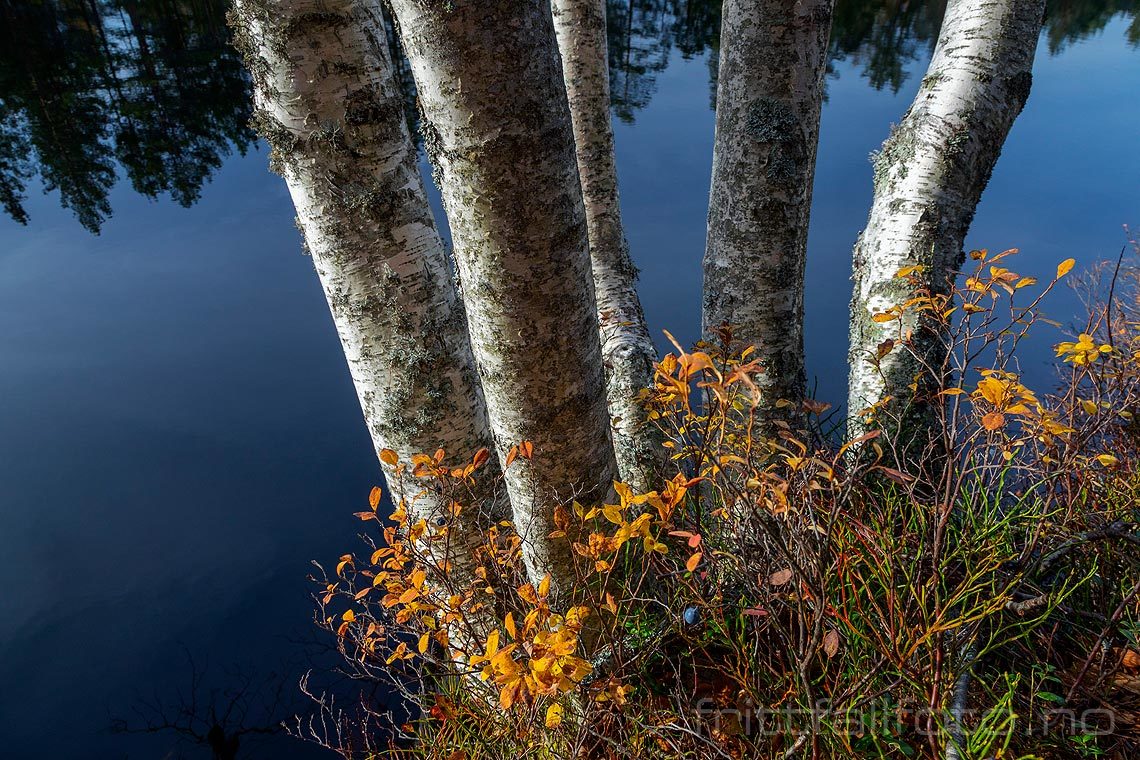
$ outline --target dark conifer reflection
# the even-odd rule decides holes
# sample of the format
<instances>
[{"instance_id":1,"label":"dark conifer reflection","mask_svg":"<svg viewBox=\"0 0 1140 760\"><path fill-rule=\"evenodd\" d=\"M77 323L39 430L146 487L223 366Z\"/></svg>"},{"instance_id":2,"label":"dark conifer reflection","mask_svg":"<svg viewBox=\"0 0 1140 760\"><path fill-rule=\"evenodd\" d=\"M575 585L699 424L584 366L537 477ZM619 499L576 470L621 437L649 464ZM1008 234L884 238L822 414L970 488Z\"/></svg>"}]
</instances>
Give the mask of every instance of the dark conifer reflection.
<instances>
[{"instance_id":1,"label":"dark conifer reflection","mask_svg":"<svg viewBox=\"0 0 1140 760\"><path fill-rule=\"evenodd\" d=\"M107 197L121 169L137 192L149 197L168 195L184 206L196 201L205 182L233 149L243 153L255 139L249 127L249 89L237 56L229 44L225 0L0 0L0 202L15 220L28 221L22 202L28 182L37 174L86 227L96 233L112 211Z\"/></svg>"},{"instance_id":2,"label":"dark conifer reflection","mask_svg":"<svg viewBox=\"0 0 1140 760\"><path fill-rule=\"evenodd\" d=\"M630 123L638 110L648 105L655 89L657 75L667 67L673 47L686 58L709 52L711 102L715 101L716 75L721 0L607 0L612 107L617 118ZM837 0L830 44L831 61L851 61L875 89L888 88L896 93L906 81L909 65L926 60L934 48L947 0ZM1126 34L1131 44L1140 47L1140 0L1048 0L1044 39L1050 53L1058 53L1068 44L1100 32L1110 20L1119 15L1132 18Z\"/></svg>"},{"instance_id":3,"label":"dark conifer reflection","mask_svg":"<svg viewBox=\"0 0 1140 760\"><path fill-rule=\"evenodd\" d=\"M1110 20L1119 15L1131 18L1131 23L1125 34L1132 47L1140 47L1140 0L1050 0L1047 4L1045 35L1050 53L1056 54L1064 49L1068 44L1081 41L1100 32Z\"/></svg>"},{"instance_id":4,"label":"dark conifer reflection","mask_svg":"<svg viewBox=\"0 0 1140 760\"><path fill-rule=\"evenodd\" d=\"M23 203L29 182L37 177L94 233L112 213L107 194L123 173L136 191L148 197L168 196L186 207L196 201L203 186L231 152L244 153L256 138L249 127L250 97L248 83L224 22L228 0L0 0L0 206L18 222L29 221ZM615 116L628 123L652 100L658 75L665 70L675 49L685 59L707 55L711 105L715 102L721 0L607 0L611 101ZM851 61L876 89L900 90L910 67L931 55L947 0L838 0L833 20L831 61ZM1140 47L1140 0L1048 0L1045 41L1050 53L1097 33L1118 14L1130 17L1129 42ZM389 28L389 41L406 96L413 135L417 112L411 73Z\"/></svg>"},{"instance_id":5,"label":"dark conifer reflection","mask_svg":"<svg viewBox=\"0 0 1140 760\"><path fill-rule=\"evenodd\" d=\"M670 54L675 46L685 59L718 49L719 40L721 0L607 0L607 29L610 75L611 103L615 115L623 121L632 123L636 111L648 105L656 88L656 76L668 66ZM715 83L716 54L709 57L710 81Z\"/></svg>"},{"instance_id":6,"label":"dark conifer reflection","mask_svg":"<svg viewBox=\"0 0 1140 760\"><path fill-rule=\"evenodd\" d=\"M830 46L831 62L850 60L863 74L875 89L889 88L895 93L901 88L907 77L906 67L912 62L929 58L933 50L946 8L946 0L884 0L880 2L869 2L858 0L838 0L834 13Z\"/></svg>"}]
</instances>

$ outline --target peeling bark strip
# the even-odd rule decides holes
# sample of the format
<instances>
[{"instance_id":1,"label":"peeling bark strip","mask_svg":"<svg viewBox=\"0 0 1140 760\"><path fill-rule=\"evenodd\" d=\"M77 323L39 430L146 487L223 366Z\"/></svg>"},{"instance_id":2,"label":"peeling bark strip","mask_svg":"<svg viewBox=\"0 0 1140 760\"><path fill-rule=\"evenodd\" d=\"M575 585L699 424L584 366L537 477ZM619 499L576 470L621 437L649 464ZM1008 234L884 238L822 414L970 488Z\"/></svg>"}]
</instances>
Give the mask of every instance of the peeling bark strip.
<instances>
[{"instance_id":1,"label":"peeling bark strip","mask_svg":"<svg viewBox=\"0 0 1140 760\"><path fill-rule=\"evenodd\" d=\"M911 387L918 379L919 400L934 391L947 358L945 346L932 330L924 328L913 313L904 318L903 329L913 331L912 345L895 347L880 360L878 369L871 361L888 339L899 336L898 322L876 323L871 317L920 293L895 274L906 265L925 265L923 285L936 293L947 293L963 260L963 242L979 200L1010 129L1029 95L1032 64L1044 10L1043 0L952 0L947 8L937 47L913 104L874 158L874 198L868 222L854 249L854 285L849 362L849 432L856 437L864 428L856 414L887 396L893 398L886 410L891 425L902 424L918 446L930 405L912 402L916 397Z\"/></svg>"},{"instance_id":2,"label":"peeling bark strip","mask_svg":"<svg viewBox=\"0 0 1140 760\"><path fill-rule=\"evenodd\" d=\"M753 346L767 371L757 379L766 416L797 417L805 392L803 333L803 299L807 236L833 0L726 0L723 6L714 152L707 242L704 263L703 329L706 335L724 322L735 326L735 339ZM775 406L782 398L793 403L782 412Z\"/></svg>"},{"instance_id":3,"label":"peeling bark strip","mask_svg":"<svg viewBox=\"0 0 1140 760\"><path fill-rule=\"evenodd\" d=\"M257 126L272 147L271 164L287 181L307 247L323 287L375 447L394 449L403 458L444 447L450 461L470 460L478 449L493 446L450 263L428 206L377 4L355 0L237 0L231 20L254 81ZM424 482L408 474L400 482L391 467L384 465L390 487L411 497L422 491ZM484 493L485 503L467 507L462 538L478 538L477 512L490 507L493 496ZM424 495L412 507L422 518L439 514L447 503ZM481 479L491 482L499 468L496 462Z\"/></svg>"},{"instance_id":4,"label":"peeling bark strip","mask_svg":"<svg viewBox=\"0 0 1140 760\"><path fill-rule=\"evenodd\" d=\"M424 114L425 144L434 162L450 222L474 351L500 459L514 443L533 441L534 458L517 461L504 473L529 572L537 578L550 571L556 587L567 591L572 583L569 542L550 539L555 505L575 497L602 498L616 472L608 419L585 216L575 156L574 140L548 0L391 0L412 66Z\"/></svg>"},{"instance_id":5,"label":"peeling bark strip","mask_svg":"<svg viewBox=\"0 0 1140 760\"><path fill-rule=\"evenodd\" d=\"M620 479L642 492L651 489L654 474L660 471L665 451L643 405L636 399L639 392L652 384L656 354L635 287L637 272L628 252L620 211L612 129L609 107L609 80L604 0L552 0L553 15L574 131L578 167L585 205L609 411Z\"/></svg>"}]
</instances>

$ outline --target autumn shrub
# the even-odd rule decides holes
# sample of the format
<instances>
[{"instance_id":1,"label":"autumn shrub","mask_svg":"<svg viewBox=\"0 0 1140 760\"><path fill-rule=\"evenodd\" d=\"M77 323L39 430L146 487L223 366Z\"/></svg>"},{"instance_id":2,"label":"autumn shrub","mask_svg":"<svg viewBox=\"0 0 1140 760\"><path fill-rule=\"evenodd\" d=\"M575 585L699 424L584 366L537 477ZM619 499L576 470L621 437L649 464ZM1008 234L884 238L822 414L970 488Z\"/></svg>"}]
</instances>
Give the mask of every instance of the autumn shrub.
<instances>
[{"instance_id":1,"label":"autumn shrub","mask_svg":"<svg viewBox=\"0 0 1140 760\"><path fill-rule=\"evenodd\" d=\"M1056 347L1060 377L1051 393L1025 387L1017 367L1017 345L1042 322L1041 303L1073 267L1070 259L1044 287L1008 268L1015 252L974 251L973 268L952 295L923 295L876 317L901 329L878 353L909 350L902 315L918 309L947 348L929 404L940 446L922 466L909 466L883 431L887 405L861 411L860 436L839 442L825 404L808 401L800 424L761 422L755 376L764 370L724 327L712 341L665 355L643 400L663 434L670 460L654 491L639 494L620 482L602 504L563 504L555 514L556 536L572 543L576 584L562 599L526 577L517 527L504 520L471 543L474 572L464 576L451 565L452 521L415 519L417 494L391 493L396 512L384 520L379 489L359 517L377 530L367 551L347 554L320 581L319 621L336 640L349 681L368 687L344 705L311 688L318 705L293 731L351 758L674 758L1133 757L1140 746L1140 514L1140 303L1131 269L1118 266L1094 291L1086 327ZM487 452L457 464L441 451L405 462L431 491L446 494L454 516L466 509ZM552 455L521 441L505 460Z\"/></svg>"}]
</instances>

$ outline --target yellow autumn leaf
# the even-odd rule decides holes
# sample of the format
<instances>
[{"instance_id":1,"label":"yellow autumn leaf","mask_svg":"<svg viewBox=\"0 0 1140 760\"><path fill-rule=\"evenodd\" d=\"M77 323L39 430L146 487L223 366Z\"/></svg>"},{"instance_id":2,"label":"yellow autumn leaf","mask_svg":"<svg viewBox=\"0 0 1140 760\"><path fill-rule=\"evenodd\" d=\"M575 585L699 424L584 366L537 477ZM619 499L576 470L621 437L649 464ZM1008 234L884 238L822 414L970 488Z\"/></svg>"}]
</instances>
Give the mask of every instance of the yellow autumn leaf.
<instances>
[{"instance_id":1,"label":"yellow autumn leaf","mask_svg":"<svg viewBox=\"0 0 1140 760\"><path fill-rule=\"evenodd\" d=\"M379 456L381 462L390 466L395 466L399 460L398 456L394 450L385 448L380 451Z\"/></svg>"},{"instance_id":2,"label":"yellow autumn leaf","mask_svg":"<svg viewBox=\"0 0 1140 760\"><path fill-rule=\"evenodd\" d=\"M390 664L399 659L403 659L408 655L406 643L401 642L387 659L385 664Z\"/></svg>"},{"instance_id":3,"label":"yellow autumn leaf","mask_svg":"<svg viewBox=\"0 0 1140 760\"><path fill-rule=\"evenodd\" d=\"M554 703L549 706L546 712L545 721L546 728L555 728L562 724L564 709L560 704Z\"/></svg>"},{"instance_id":4,"label":"yellow autumn leaf","mask_svg":"<svg viewBox=\"0 0 1140 760\"><path fill-rule=\"evenodd\" d=\"M1096 459L1102 466L1109 467L1116 465L1118 461L1116 457L1110 454L1101 454L1096 457Z\"/></svg>"},{"instance_id":5,"label":"yellow autumn leaf","mask_svg":"<svg viewBox=\"0 0 1140 760\"><path fill-rule=\"evenodd\" d=\"M412 585L417 589L422 589L426 580L426 571L422 569L416 569L409 575L409 579Z\"/></svg>"},{"instance_id":6,"label":"yellow autumn leaf","mask_svg":"<svg viewBox=\"0 0 1140 760\"><path fill-rule=\"evenodd\" d=\"M994 406L1000 406L1005 398L1005 386L998 380L992 377L986 377L978 383L976 394Z\"/></svg>"},{"instance_id":7,"label":"yellow autumn leaf","mask_svg":"<svg viewBox=\"0 0 1140 760\"><path fill-rule=\"evenodd\" d=\"M430 634L425 632L419 639L417 645L417 650L421 655L426 653L428 646Z\"/></svg>"},{"instance_id":8,"label":"yellow autumn leaf","mask_svg":"<svg viewBox=\"0 0 1140 760\"><path fill-rule=\"evenodd\" d=\"M1075 260L1072 258L1068 258L1059 264L1057 268L1057 278L1061 278L1071 271L1075 265Z\"/></svg>"},{"instance_id":9,"label":"yellow autumn leaf","mask_svg":"<svg viewBox=\"0 0 1140 760\"><path fill-rule=\"evenodd\" d=\"M512 613L508 612L504 620L504 625L508 633L513 639L517 639L517 628Z\"/></svg>"}]
</instances>

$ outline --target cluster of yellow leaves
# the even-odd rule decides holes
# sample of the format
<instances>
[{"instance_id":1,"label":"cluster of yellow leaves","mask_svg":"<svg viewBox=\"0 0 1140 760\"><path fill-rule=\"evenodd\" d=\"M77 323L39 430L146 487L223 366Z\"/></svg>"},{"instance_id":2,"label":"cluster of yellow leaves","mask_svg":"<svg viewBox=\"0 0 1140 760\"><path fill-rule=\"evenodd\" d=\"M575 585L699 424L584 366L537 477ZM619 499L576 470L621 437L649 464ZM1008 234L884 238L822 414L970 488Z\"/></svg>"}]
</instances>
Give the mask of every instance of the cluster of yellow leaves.
<instances>
[{"instance_id":1,"label":"cluster of yellow leaves","mask_svg":"<svg viewBox=\"0 0 1140 760\"><path fill-rule=\"evenodd\" d=\"M630 693L634 690L634 686L622 684L617 678L611 678L603 684L594 697L594 701L600 703L611 703L618 707L624 706Z\"/></svg>"},{"instance_id":2,"label":"cluster of yellow leaves","mask_svg":"<svg viewBox=\"0 0 1140 760\"><path fill-rule=\"evenodd\" d=\"M420 636L414 652L402 641L387 659L387 663L424 654L433 638L445 651L452 645L448 631L465 623L488 606L497 592L488 582L488 570L484 564L475 568L475 576L465 588L453 584L454 593L441 593L438 588L429 588L426 570L413 564L410 544L419 530L427 531L433 540L446 532L446 526L425 527L423 519L408 527L406 515L402 508L391 516L398 524L385 530L385 544L374 552L370 562L379 569L373 577L372 586L357 593L355 599L360 600L375 588L382 587L384 593L380 605L393 611L395 621L400 624L415 623L424 633ZM519 562L522 541L508 521L489 528L482 554L488 561L504 567ZM373 654L382 642L383 627L366 630L361 648ZM464 651L453 651L453 655L462 656ZM367 577L371 571L362 571ZM408 540L401 538L406 533Z\"/></svg>"},{"instance_id":3,"label":"cluster of yellow leaves","mask_svg":"<svg viewBox=\"0 0 1140 760\"><path fill-rule=\"evenodd\" d=\"M1054 438L1068 436L1074 429L1062 423L1057 413L1044 407L1033 392L1021 383L1019 376L1015 373L1001 370L986 369L981 371L982 377L970 395L971 400L984 410L980 421L983 428L988 431L998 431L1006 425L1008 416L1016 417L1029 426L1030 432L1046 444L1051 443ZM954 388L945 393L960 392Z\"/></svg>"},{"instance_id":4,"label":"cluster of yellow leaves","mask_svg":"<svg viewBox=\"0 0 1140 760\"><path fill-rule=\"evenodd\" d=\"M981 300L987 296L994 302L1000 297L1000 290L1011 296L1023 288L1036 285L1038 281L1035 277L1021 275L996 263L1020 252L1015 248L992 255L985 249L970 251L970 258L978 262L976 270L965 280L965 288L962 292L962 310L968 315L988 312L993 307L981 305ZM1070 258L1060 263L1057 268L1056 277L1047 287L1046 292L1074 268L1075 261ZM1027 315L1028 311L1021 313L1021 319ZM954 309L950 308L946 315L953 313Z\"/></svg>"},{"instance_id":5,"label":"cluster of yellow leaves","mask_svg":"<svg viewBox=\"0 0 1140 760\"><path fill-rule=\"evenodd\" d=\"M879 312L872 314L872 320L877 323L887 323L901 319L904 312L904 305L896 305Z\"/></svg>"},{"instance_id":6,"label":"cluster of yellow leaves","mask_svg":"<svg viewBox=\"0 0 1140 760\"><path fill-rule=\"evenodd\" d=\"M677 349L677 353L666 354L655 366L655 386L651 395L650 419L658 419L668 414L679 414L682 419L692 422L703 418L693 412L690 402L691 393L696 389L715 397L723 404L729 403L731 397L738 388L744 389L748 398L758 399L759 391L751 376L764 372L758 360L748 361L748 356L754 351L754 347L747 347L737 360L720 367L707 352L698 350L691 352L684 351L672 335L666 332L668 338Z\"/></svg>"},{"instance_id":7,"label":"cluster of yellow leaves","mask_svg":"<svg viewBox=\"0 0 1140 760\"><path fill-rule=\"evenodd\" d=\"M1035 277L1021 275L997 263L1018 253L1018 249L1008 249L992 255L985 249L970 251L970 258L977 262L977 268L971 276L967 277L962 295L961 309L968 315L987 311L988 307L980 304L981 299L987 296L994 302L1004 292L1012 296L1017 290L1038 284ZM880 323L901 320L904 314L915 312L929 312L944 322L957 311L951 295L934 292L923 279L929 268L922 265L908 265L899 269L895 277L909 280L920 287L923 292L905 302L872 315L872 320ZM1057 267L1057 281L1070 271L1075 263L1073 259L1067 259Z\"/></svg>"},{"instance_id":8,"label":"cluster of yellow leaves","mask_svg":"<svg viewBox=\"0 0 1140 760\"><path fill-rule=\"evenodd\" d=\"M729 450L733 446L736 433L727 426L729 414L747 414L759 401L759 389L754 379L765 371L760 361L749 358L755 349L749 345L740 355L727 358L705 343L698 344L698 350L686 353L671 335L665 333L678 352L668 354L656 364L654 386L642 392L642 400L648 411L648 418L661 428L666 439L663 445L672 451L674 460L692 457L701 447L699 431L717 430L723 450ZM716 399L717 419L709 419L707 399ZM702 403L692 404L694 392ZM778 401L777 407L790 402Z\"/></svg>"},{"instance_id":9,"label":"cluster of yellow leaves","mask_svg":"<svg viewBox=\"0 0 1140 760\"><path fill-rule=\"evenodd\" d=\"M990 265L986 274L980 270L966 280L966 289L971 292L988 295L996 299L1000 290L1012 295L1016 290L1037 284L1036 278L1021 275L1006 268ZM993 262L1002 257L1016 253L1015 248L989 259Z\"/></svg>"},{"instance_id":10,"label":"cluster of yellow leaves","mask_svg":"<svg viewBox=\"0 0 1140 760\"><path fill-rule=\"evenodd\" d=\"M779 452L778 437L794 434L786 418L757 415L760 393L757 381L765 372L763 365L753 357L755 346L745 346L736 354L730 329L716 330L720 345L698 344L698 350L686 353L671 337L678 353L670 353L656 365L655 385L645 396L651 417L662 431L673 460L689 462L685 469L696 474L694 479L675 478L670 489L707 479L716 490L726 472L747 481ZM787 506L779 479L763 479L763 502L771 501L776 512ZM801 410L809 414L818 414L827 409L826 405L806 401ZM792 406L788 400L776 400L772 406L778 409ZM726 509L719 508L712 514L728 518ZM692 569L700 559L691 557L686 566ZM737 500L735 495L722 501L727 507ZM703 403L691 403L694 394ZM773 426L781 431L776 437L772 433ZM655 494L648 494L651 505Z\"/></svg>"},{"instance_id":11,"label":"cluster of yellow leaves","mask_svg":"<svg viewBox=\"0 0 1140 760\"><path fill-rule=\"evenodd\" d=\"M1064 361L1079 367L1093 364L1103 355L1112 353L1112 347L1107 344L1097 344L1093 337L1086 333L1080 333L1077 341L1069 342L1062 342L1055 346L1055 354Z\"/></svg>"},{"instance_id":12,"label":"cluster of yellow leaves","mask_svg":"<svg viewBox=\"0 0 1140 760\"><path fill-rule=\"evenodd\" d=\"M490 633L485 643L483 652L472 657L469 663L472 667L481 668L480 679L493 683L499 690L499 704L506 711L516 704L529 702L538 697L551 697L571 691L592 669L589 663L577 656L578 635L590 610L585 607L573 607L563 615L553 614L547 601L550 579L547 575L536 590L530 583L517 588L518 595L530 608L521 623L516 623L511 612L504 618L502 631L510 638L510 643L501 644L502 632L497 628Z\"/></svg>"},{"instance_id":13,"label":"cluster of yellow leaves","mask_svg":"<svg viewBox=\"0 0 1140 760\"><path fill-rule=\"evenodd\" d=\"M984 401L990 410L983 415L981 423L984 428L991 431L1002 428L1005 424L1007 415L1020 416L1028 416L1041 407L1034 393L1023 385L1016 373L987 369L982 371L982 378L970 395L973 402Z\"/></svg>"},{"instance_id":14,"label":"cluster of yellow leaves","mask_svg":"<svg viewBox=\"0 0 1140 760\"><path fill-rule=\"evenodd\" d=\"M1002 292L1012 296L1017 290L1037 284L1037 278L1021 275L997 263L1018 253L1018 249L1008 249L992 255L985 249L970 251L970 258L977 262L977 267L972 275L966 279L962 295L961 309L967 316L988 311L990 307L980 304L981 300L988 296L991 301L996 301ZM924 278L929 268L921 265L903 266L896 274L897 278L909 280L920 287L920 294L903 303L871 316L875 322L888 322L902 319L903 315L914 312L928 314L945 324L958 309L954 304L954 294L936 292ZM1073 263L1071 258L1058 267L1058 279L1071 270Z\"/></svg>"},{"instance_id":15,"label":"cluster of yellow leaves","mask_svg":"<svg viewBox=\"0 0 1140 760\"><path fill-rule=\"evenodd\" d=\"M899 304L888 307L871 315L872 321L880 324L898 321L901 327L904 316L913 314L932 317L938 320L944 320L955 312L949 296L932 290L925 276L930 268L924 265L907 265L900 268L895 274L895 278L908 280L917 291L916 295ZM879 355L875 361L880 360L894 348L895 343L892 339L879 346ZM910 333L909 328L900 336L905 340L909 339Z\"/></svg>"},{"instance_id":16,"label":"cluster of yellow leaves","mask_svg":"<svg viewBox=\"0 0 1140 760\"><path fill-rule=\"evenodd\" d=\"M619 498L619 504L605 504L587 510L575 501L573 507L576 517L584 523L603 517L605 522L615 527L612 533L595 530L588 533L583 541L575 541L572 546L577 554L594 562L594 570L599 573L609 572L613 565L613 556L632 539L640 539L644 552L666 554L668 549L653 532L653 528L664 529L671 522L674 512L689 490L699 479L691 479L679 472L659 490L636 495L626 483L614 482L614 490ZM550 534L555 538L566 536L570 525L570 515L563 507L555 511L556 530Z\"/></svg>"},{"instance_id":17,"label":"cluster of yellow leaves","mask_svg":"<svg viewBox=\"0 0 1140 760\"><path fill-rule=\"evenodd\" d=\"M448 521L437 524L409 517L409 499L401 498L390 518L393 524L384 528L383 539L370 558L370 569L358 569L352 554L341 557L335 573L342 577L349 568L372 582L354 594L356 602L372 594L382 595L379 602L403 631L418 630L423 632L390 648L390 637L383 626L349 608L342 616L337 633L343 637L351 625L365 625L359 638L362 656L386 653L386 664L427 654L433 640L480 672L480 677L496 686L502 708L571 691L591 670L590 664L577 655L578 635L590 610L575 606L562 615L552 612L548 602L550 578L544 579L537 589L527 582L513 591L527 609L519 623L511 612L482 639L456 651L448 633L462 627L473 614L488 607L497 590L490 584L487 564L478 565L469 584L451 584L456 593L446 593L430 582L417 545L447 539ZM380 460L400 477L411 468L413 476L448 481L467 481L490 457L483 449L462 467L447 467L444 452L412 456L410 464L402 462L394 451L384 449ZM518 562L522 542L509 520L489 528L480 554L492 564L505 565ZM654 503L667 512L671 499L680 500L674 490L639 499L639 503ZM525 441L509 451L508 461L533 457L533 444ZM380 489L373 489L369 499L372 519L381 500ZM328 605L339 584L329 583L322 600ZM618 490L626 506L636 497L623 485ZM452 502L449 517L457 517L463 507ZM627 532L643 531L647 520Z\"/></svg>"},{"instance_id":18,"label":"cluster of yellow leaves","mask_svg":"<svg viewBox=\"0 0 1140 760\"><path fill-rule=\"evenodd\" d=\"M414 562L411 544L430 531L439 529L429 528L423 519L409 526L405 503L401 503L391 517L397 524L384 529L385 543L373 552L370 562L374 569L359 571L362 576L371 578L371 584L360 589L354 596L357 602L374 593L382 594L380 606L393 611L395 622L402 625L414 622L423 632L412 651L407 642L400 642L386 659L387 663L413 658L416 652L422 655L426 652L432 639L445 649L449 646L448 625L462 619L465 612L477 606L471 604L473 591L447 596L430 593L426 570ZM362 654L375 655L387 641L385 628L370 619L360 641ZM346 612L339 634L344 635L346 625L355 621L356 617L351 609Z\"/></svg>"},{"instance_id":19,"label":"cluster of yellow leaves","mask_svg":"<svg viewBox=\"0 0 1140 760\"><path fill-rule=\"evenodd\" d=\"M756 377L765 371L758 361L750 358L755 348L747 345L737 354L732 352L731 333L720 336L723 345L686 353L677 345L678 354L669 354L657 365L655 389L647 395L652 415L669 439L665 445L674 451L673 460L687 460L698 476L686 483L680 475L669 485L672 490L704 479L714 491L721 491L720 506L710 514L725 518L759 509L777 516L790 512L791 478L806 485L802 493L823 492L830 488L835 475L834 463L812 456L785 419L762 419L757 414L759 395ZM806 415L824 414L830 405L809 400L800 407ZM586 548L596 553L611 549L606 536L594 536L594 544ZM684 568L693 573L704 555L699 550L689 555ZM693 393L715 400L716 404L689 405ZM942 301L926 297L918 308L936 308ZM668 534L685 538L693 534L668 530ZM648 499L651 505L656 494L648 494L636 500ZM787 407L791 402L777 401L773 407ZM699 535L694 543L689 548L698 549ZM618 543L626 537L619 532Z\"/></svg>"},{"instance_id":20,"label":"cluster of yellow leaves","mask_svg":"<svg viewBox=\"0 0 1140 760\"><path fill-rule=\"evenodd\" d=\"M470 480L476 471L490 459L490 451L483 447L475 453L471 461L459 467L449 467L443 462L446 455L444 449L440 448L431 456L424 454L414 454L411 458L412 473L415 477L424 478L434 477L440 480ZM404 476L409 464L401 461L395 451L385 448L380 451L379 456L381 462L393 470L397 477Z\"/></svg>"},{"instance_id":21,"label":"cluster of yellow leaves","mask_svg":"<svg viewBox=\"0 0 1140 760\"><path fill-rule=\"evenodd\" d=\"M447 503L447 513L430 523L425 518L411 519L410 510L425 491L400 499L389 518L394 523L383 528L382 541L371 555L368 568L357 569L353 555L343 555L336 566L336 575L342 578L349 567L371 582L353 593L353 600L360 603L368 596L380 596L380 606L391 611L394 621L402 626L409 625L423 631L413 648L401 641L386 659L387 663L413 658L417 652L424 655L433 639L446 650L450 645L448 629L486 605L477 598L480 592L493 593L491 588L477 586L479 580L451 595L430 587L427 570L418 560L424 555L416 546L449 540L450 522L461 513L463 506L454 500ZM409 471L417 478L433 478L442 483L470 481L476 471L491 459L488 449L478 450L469 462L457 467L445 465L445 452L441 449L431 456L420 454L412 456L410 462L403 462L392 449L382 449L379 459L399 478ZM507 562L509 557L517 557L521 541L512 530L500 541L498 526L491 527L487 552L492 560ZM361 655L375 655L388 644L385 627L369 619L359 639ZM369 497L370 512L356 513L363 520L374 519L383 494L379 488L373 488ZM337 634L345 637L350 625L364 622L352 608L342 615ZM321 601L327 605L336 593L340 581L327 585ZM448 572L449 566L435 569Z\"/></svg>"}]
</instances>

